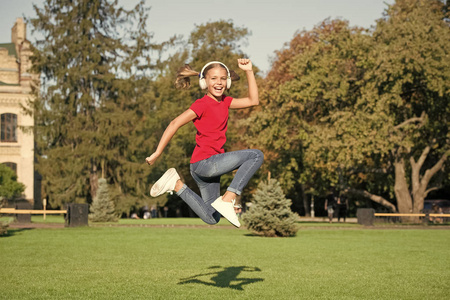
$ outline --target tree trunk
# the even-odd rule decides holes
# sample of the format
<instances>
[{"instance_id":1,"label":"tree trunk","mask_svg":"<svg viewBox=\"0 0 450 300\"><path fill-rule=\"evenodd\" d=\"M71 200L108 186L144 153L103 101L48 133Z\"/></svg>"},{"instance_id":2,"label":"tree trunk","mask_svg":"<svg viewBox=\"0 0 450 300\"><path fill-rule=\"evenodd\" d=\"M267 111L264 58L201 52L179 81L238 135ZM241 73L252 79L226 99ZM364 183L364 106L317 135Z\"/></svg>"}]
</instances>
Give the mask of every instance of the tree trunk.
<instances>
[{"instance_id":1,"label":"tree trunk","mask_svg":"<svg viewBox=\"0 0 450 300\"><path fill-rule=\"evenodd\" d=\"M412 185L413 207L413 213L419 213L423 211L424 200L431 189L437 189L434 188L427 190L427 188L431 179L438 171L442 169L444 163L447 159L449 152L446 152L432 168L426 170L422 178L420 175L420 171L432 147L427 146L423 151L420 157L417 162L411 156L410 160L412 176L411 175Z\"/></svg>"},{"instance_id":2,"label":"tree trunk","mask_svg":"<svg viewBox=\"0 0 450 300\"><path fill-rule=\"evenodd\" d=\"M443 165L450 153L450 151L447 151L432 168L426 170L421 178L420 171L430 150L430 147L426 147L423 151L417 163L412 156L410 159L411 169L411 192L406 179L405 164L404 159L400 157L397 158L394 164L395 172L395 181L394 190L397 202L397 209L399 213L407 214L416 213L421 213L423 209L424 201L428 193L436 188L427 189L429 183L431 179L437 172L443 168ZM383 198L379 196L371 194L366 191L351 189L347 189L348 192L363 196L388 208L395 213L396 210L394 205ZM402 222L418 222L420 221L419 217L402 217Z\"/></svg>"},{"instance_id":3,"label":"tree trunk","mask_svg":"<svg viewBox=\"0 0 450 300\"><path fill-rule=\"evenodd\" d=\"M429 192L435 188L427 189L431 179L435 174L443 168L443 165L447 158L450 152L448 151L444 154L432 168L426 170L423 176L420 175L420 171L432 147L426 146L417 162L415 161L413 156L410 158L411 170L411 193L406 181L405 167L404 158L398 158L394 164L395 170L395 186L394 188L397 201L397 208L400 213L421 213L423 209L424 200ZM411 222L419 222L419 217L405 217L401 220Z\"/></svg>"},{"instance_id":4,"label":"tree trunk","mask_svg":"<svg viewBox=\"0 0 450 300\"><path fill-rule=\"evenodd\" d=\"M305 211L305 215L306 217L310 217L311 216L310 211L310 206L309 206L307 197L305 193L303 184L301 184L301 191L303 202L303 206Z\"/></svg>"},{"instance_id":5,"label":"tree trunk","mask_svg":"<svg viewBox=\"0 0 450 300\"><path fill-rule=\"evenodd\" d=\"M101 168L102 176L101 178L105 179L105 172L106 174L105 165L105 159L102 159L101 162Z\"/></svg>"},{"instance_id":6,"label":"tree trunk","mask_svg":"<svg viewBox=\"0 0 450 300\"><path fill-rule=\"evenodd\" d=\"M395 170L395 181L394 190L397 201L397 207L399 213L413 213L412 206L412 199L410 194L408 185L406 179L404 160L403 158L398 158L394 164Z\"/></svg>"},{"instance_id":7,"label":"tree trunk","mask_svg":"<svg viewBox=\"0 0 450 300\"><path fill-rule=\"evenodd\" d=\"M91 199L93 200L96 196L97 191L98 187L98 180L97 167L95 163L93 162L92 161L92 166L90 174L90 187Z\"/></svg>"},{"instance_id":8,"label":"tree trunk","mask_svg":"<svg viewBox=\"0 0 450 300\"><path fill-rule=\"evenodd\" d=\"M408 185L406 179L405 166L403 158L397 158L394 164L395 170L395 181L394 190L397 202L398 213L408 214L413 213L412 199L410 194ZM402 217L402 222L418 222L419 220L418 218L410 217Z\"/></svg>"}]
</instances>

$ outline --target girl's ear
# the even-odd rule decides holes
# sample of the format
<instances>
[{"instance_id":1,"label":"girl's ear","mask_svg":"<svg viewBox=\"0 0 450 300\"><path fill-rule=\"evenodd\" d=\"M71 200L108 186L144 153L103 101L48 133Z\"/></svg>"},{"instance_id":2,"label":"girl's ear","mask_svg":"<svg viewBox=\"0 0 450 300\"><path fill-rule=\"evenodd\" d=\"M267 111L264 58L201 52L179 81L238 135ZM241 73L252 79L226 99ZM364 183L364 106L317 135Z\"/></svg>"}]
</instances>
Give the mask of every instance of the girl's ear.
<instances>
[{"instance_id":1,"label":"girl's ear","mask_svg":"<svg viewBox=\"0 0 450 300\"><path fill-rule=\"evenodd\" d=\"M235 71L231 70L229 70L230 74L230 77L232 81L237 81L241 78L240 77Z\"/></svg>"}]
</instances>

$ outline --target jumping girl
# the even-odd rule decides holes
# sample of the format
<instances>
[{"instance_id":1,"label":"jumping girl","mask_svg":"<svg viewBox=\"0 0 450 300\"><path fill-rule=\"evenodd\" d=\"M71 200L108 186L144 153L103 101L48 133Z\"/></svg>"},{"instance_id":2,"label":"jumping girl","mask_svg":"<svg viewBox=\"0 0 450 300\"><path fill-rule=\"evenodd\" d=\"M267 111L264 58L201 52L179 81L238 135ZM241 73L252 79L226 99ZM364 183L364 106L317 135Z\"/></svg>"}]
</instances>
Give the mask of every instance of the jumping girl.
<instances>
[{"instance_id":1,"label":"jumping girl","mask_svg":"<svg viewBox=\"0 0 450 300\"><path fill-rule=\"evenodd\" d=\"M223 63L215 61L205 65L201 72L194 71L187 65L178 71L176 83L177 88L189 88L190 84L189 76L199 76L199 82L201 89L206 90L206 95L202 98L195 101L190 108L171 121L163 134L156 150L152 155L146 158L146 162L150 165L154 164L178 129L192 120L197 130L196 139L196 146L193 152L190 163L190 173L198 185L201 193L201 198L181 181L179 176L174 168L169 169L153 186L150 193L154 198L166 192L175 191L206 224L217 224L220 219L220 214L237 227L241 226L235 212L235 196L240 195L250 179L263 163L263 153L259 150L249 149L225 153L223 147L226 141L226 135L229 113L228 109L239 109L259 105L258 90L250 59L238 59L238 65L241 70L245 71L248 82L249 97L236 99L225 95L225 91L231 87L231 81L239 79L238 75L227 68ZM220 176L237 169L236 174L224 195L220 197Z\"/></svg>"}]
</instances>

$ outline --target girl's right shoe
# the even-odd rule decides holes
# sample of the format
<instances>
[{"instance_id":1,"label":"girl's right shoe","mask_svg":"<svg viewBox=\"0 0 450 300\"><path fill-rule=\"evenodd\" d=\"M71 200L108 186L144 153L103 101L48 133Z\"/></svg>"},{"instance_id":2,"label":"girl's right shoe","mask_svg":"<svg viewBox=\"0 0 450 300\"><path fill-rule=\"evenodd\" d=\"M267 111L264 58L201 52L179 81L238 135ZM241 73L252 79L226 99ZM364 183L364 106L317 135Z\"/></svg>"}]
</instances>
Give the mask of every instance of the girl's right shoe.
<instances>
[{"instance_id":1,"label":"girl's right shoe","mask_svg":"<svg viewBox=\"0 0 450 300\"><path fill-rule=\"evenodd\" d=\"M234 200L233 202L226 202L222 200L222 196L218 198L210 205L230 222L230 223L239 228L240 227L240 223L234 209L235 204Z\"/></svg>"},{"instance_id":2,"label":"girl's right shoe","mask_svg":"<svg viewBox=\"0 0 450 300\"><path fill-rule=\"evenodd\" d=\"M175 169L176 168L169 168L163 175L152 187L150 193L151 197L156 197L167 192L172 192L175 188L176 183L180 178L178 174Z\"/></svg>"}]
</instances>

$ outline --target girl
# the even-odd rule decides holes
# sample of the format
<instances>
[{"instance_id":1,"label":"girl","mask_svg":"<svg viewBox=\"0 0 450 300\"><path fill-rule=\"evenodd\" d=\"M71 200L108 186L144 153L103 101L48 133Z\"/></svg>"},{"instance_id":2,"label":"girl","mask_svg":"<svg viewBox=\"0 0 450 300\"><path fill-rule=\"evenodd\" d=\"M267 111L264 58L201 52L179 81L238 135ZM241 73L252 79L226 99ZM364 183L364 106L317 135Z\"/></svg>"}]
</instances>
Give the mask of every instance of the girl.
<instances>
[{"instance_id":1,"label":"girl","mask_svg":"<svg viewBox=\"0 0 450 300\"><path fill-rule=\"evenodd\" d=\"M195 101L190 107L171 122L166 129L155 152L145 160L150 165L154 164L178 129L192 120L197 129L196 140L196 146L193 152L190 163L190 173L198 185L201 193L202 198L195 193L181 181L179 176L174 168L169 169L152 187L150 194L155 197L167 192L174 191L184 200L203 221L209 224L217 224L220 219L220 214L237 227L241 226L234 210L236 196L240 194L252 176L261 167L263 160L263 153L259 150L244 150L225 153L223 147L225 143L229 109L239 109L259 105L258 90L250 59L238 59L238 65L241 70L245 71L248 82L249 95L245 98L235 99L224 94L226 89L230 88L232 79L236 80L240 78L222 63L214 61L205 65L200 73L193 70L187 65L178 71L176 83L177 88L190 88L189 76L199 76L199 83L201 88L206 90L206 95L202 98ZM225 194L220 197L220 176L237 169L236 174Z\"/></svg>"}]
</instances>

